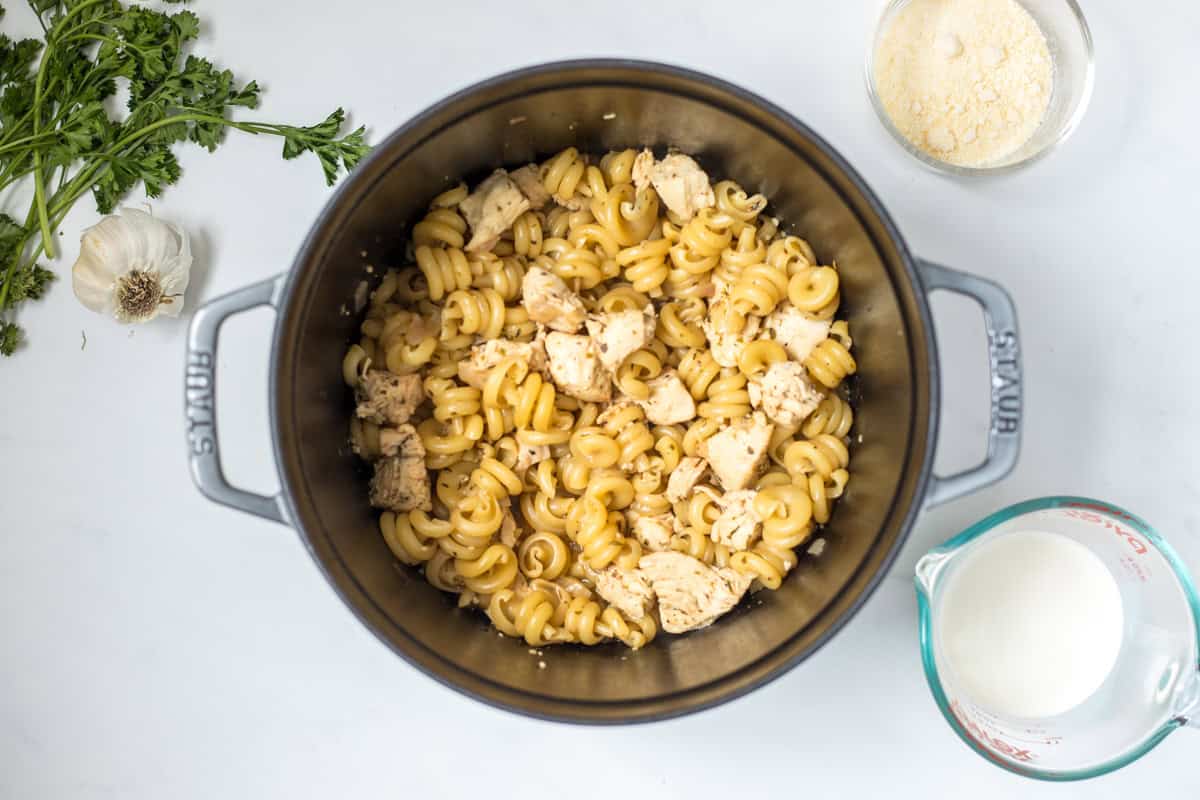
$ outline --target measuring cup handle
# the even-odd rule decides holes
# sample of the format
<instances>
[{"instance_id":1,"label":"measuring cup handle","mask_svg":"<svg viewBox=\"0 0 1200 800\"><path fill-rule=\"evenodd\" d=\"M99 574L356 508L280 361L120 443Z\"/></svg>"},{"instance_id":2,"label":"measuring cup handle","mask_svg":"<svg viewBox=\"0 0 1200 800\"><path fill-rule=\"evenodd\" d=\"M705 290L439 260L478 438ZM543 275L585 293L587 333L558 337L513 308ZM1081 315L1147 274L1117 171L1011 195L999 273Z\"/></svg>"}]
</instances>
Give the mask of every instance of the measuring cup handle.
<instances>
[{"instance_id":1,"label":"measuring cup handle","mask_svg":"<svg viewBox=\"0 0 1200 800\"><path fill-rule=\"evenodd\" d=\"M1185 726L1200 730L1200 671L1192 674L1191 679L1186 685L1185 690L1181 692L1175 704L1177 709L1174 715L1175 719L1182 722Z\"/></svg>"},{"instance_id":2,"label":"measuring cup handle","mask_svg":"<svg viewBox=\"0 0 1200 800\"><path fill-rule=\"evenodd\" d=\"M1022 371L1016 309L1008 292L994 282L923 260L917 259L917 269L927 293L941 290L950 291L969 297L981 306L988 338L991 391L991 417L986 458L977 466L951 476L934 476L924 505L927 509L995 483L1012 471L1019 456L1022 421Z\"/></svg>"}]
</instances>

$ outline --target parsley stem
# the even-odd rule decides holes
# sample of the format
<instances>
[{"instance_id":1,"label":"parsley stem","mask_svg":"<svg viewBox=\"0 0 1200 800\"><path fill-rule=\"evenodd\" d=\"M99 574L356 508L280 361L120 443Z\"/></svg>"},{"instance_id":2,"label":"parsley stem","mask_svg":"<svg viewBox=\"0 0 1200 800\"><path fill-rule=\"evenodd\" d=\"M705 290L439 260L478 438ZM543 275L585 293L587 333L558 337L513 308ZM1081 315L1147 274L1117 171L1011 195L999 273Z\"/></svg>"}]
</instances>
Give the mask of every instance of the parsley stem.
<instances>
[{"instance_id":1,"label":"parsley stem","mask_svg":"<svg viewBox=\"0 0 1200 800\"><path fill-rule=\"evenodd\" d=\"M29 143L57 136L57 133L53 131L46 131L41 133L29 135L4 144L0 145L0 154L13 150L20 149L28 145Z\"/></svg>"},{"instance_id":2,"label":"parsley stem","mask_svg":"<svg viewBox=\"0 0 1200 800\"><path fill-rule=\"evenodd\" d=\"M29 120L33 113L31 108L16 122L0 136L0 144L5 144L13 134L17 133L25 124Z\"/></svg>"},{"instance_id":3,"label":"parsley stem","mask_svg":"<svg viewBox=\"0 0 1200 800\"><path fill-rule=\"evenodd\" d=\"M172 115L149 124L123 137L107 150L88 159L88 165L73 179L67 184L68 196L50 207L50 214L55 215L75 202L81 192L76 193L70 189L78 181L88 188L94 184L98 171L123 150L147 135L166 126L189 122L203 122L222 125L253 134L266 133L279 133L285 126L262 123L244 123L233 121L223 117L192 111L187 113Z\"/></svg>"},{"instance_id":4,"label":"parsley stem","mask_svg":"<svg viewBox=\"0 0 1200 800\"><path fill-rule=\"evenodd\" d=\"M55 255L49 223L45 195L45 180L42 168L42 153L40 148L33 151L33 163L35 198L35 207L47 255L53 259ZM35 80L34 97L32 108L34 137L41 133L41 126L43 113L42 97L47 67L53 60L53 45L48 41L41 58Z\"/></svg>"},{"instance_id":5,"label":"parsley stem","mask_svg":"<svg viewBox=\"0 0 1200 800\"><path fill-rule=\"evenodd\" d=\"M51 240L53 235L49 224L48 212L45 194L45 181L42 167L41 150L34 150L34 175L35 205L42 238L46 243L46 251L48 256L53 259L56 255Z\"/></svg>"},{"instance_id":6,"label":"parsley stem","mask_svg":"<svg viewBox=\"0 0 1200 800\"><path fill-rule=\"evenodd\" d=\"M27 174L26 162L30 157L30 152L25 152L14 157L0 169L0 191L7 188Z\"/></svg>"}]
</instances>

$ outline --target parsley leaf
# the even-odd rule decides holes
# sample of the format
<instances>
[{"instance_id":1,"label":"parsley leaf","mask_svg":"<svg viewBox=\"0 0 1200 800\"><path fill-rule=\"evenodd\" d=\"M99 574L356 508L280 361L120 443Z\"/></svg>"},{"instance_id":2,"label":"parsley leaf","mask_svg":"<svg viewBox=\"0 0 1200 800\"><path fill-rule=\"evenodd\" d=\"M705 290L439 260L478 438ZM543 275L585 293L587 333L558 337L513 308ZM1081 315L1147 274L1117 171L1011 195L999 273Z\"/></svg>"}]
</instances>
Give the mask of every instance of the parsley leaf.
<instances>
[{"instance_id":1,"label":"parsley leaf","mask_svg":"<svg viewBox=\"0 0 1200 800\"><path fill-rule=\"evenodd\" d=\"M0 320L0 355L7 356L13 355L22 342L24 337L22 329L14 323Z\"/></svg>"},{"instance_id":2,"label":"parsley leaf","mask_svg":"<svg viewBox=\"0 0 1200 800\"><path fill-rule=\"evenodd\" d=\"M279 132L284 136L283 159L293 159L305 152L313 152L320 161L328 184L332 185L336 180L339 170L339 162L349 172L370 149L365 143L365 128L361 127L341 139L334 138L346 119L344 111L339 107L319 124L311 127L297 128L282 125Z\"/></svg>"},{"instance_id":3,"label":"parsley leaf","mask_svg":"<svg viewBox=\"0 0 1200 800\"><path fill-rule=\"evenodd\" d=\"M19 270L14 274L10 294L13 301L18 302L25 300L36 300L42 297L49 282L53 281L56 277L53 273L37 264L33 264L26 269Z\"/></svg>"}]
</instances>

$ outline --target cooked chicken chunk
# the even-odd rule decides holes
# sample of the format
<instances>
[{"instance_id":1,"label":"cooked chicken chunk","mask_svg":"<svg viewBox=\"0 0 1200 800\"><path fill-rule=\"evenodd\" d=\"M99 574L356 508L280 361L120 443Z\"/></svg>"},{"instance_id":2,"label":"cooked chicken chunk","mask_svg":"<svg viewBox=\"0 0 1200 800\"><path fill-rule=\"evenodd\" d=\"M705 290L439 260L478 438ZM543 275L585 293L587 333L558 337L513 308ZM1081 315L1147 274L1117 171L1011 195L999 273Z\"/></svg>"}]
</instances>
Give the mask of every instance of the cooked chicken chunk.
<instances>
[{"instance_id":1,"label":"cooked chicken chunk","mask_svg":"<svg viewBox=\"0 0 1200 800\"><path fill-rule=\"evenodd\" d=\"M661 375L645 382L650 391L649 399L636 401L644 411L646 417L651 423L661 425L670 425L688 421L696 416L696 408L694 400L689 390L674 369L665 369Z\"/></svg>"},{"instance_id":2,"label":"cooked chicken chunk","mask_svg":"<svg viewBox=\"0 0 1200 800\"><path fill-rule=\"evenodd\" d=\"M602 570L594 570L589 568L587 572L592 579L598 594L631 621L637 622L643 620L654 603L655 599L648 580L637 570L623 570L615 565L611 565Z\"/></svg>"},{"instance_id":3,"label":"cooked chicken chunk","mask_svg":"<svg viewBox=\"0 0 1200 800\"><path fill-rule=\"evenodd\" d=\"M708 469L708 464L703 458L695 457L685 457L670 474L666 490L666 498L673 503L685 499L690 495L692 490L700 481Z\"/></svg>"},{"instance_id":4,"label":"cooked chicken chunk","mask_svg":"<svg viewBox=\"0 0 1200 800\"><path fill-rule=\"evenodd\" d=\"M423 444L415 428L409 424L405 424L392 428L381 428L379 432L380 453L385 457L395 456L424 458L425 452Z\"/></svg>"},{"instance_id":5,"label":"cooked chicken chunk","mask_svg":"<svg viewBox=\"0 0 1200 800\"><path fill-rule=\"evenodd\" d=\"M701 326L709 343L714 360L723 367L736 367L738 357L745 345L753 341L759 332L760 322L759 317L749 316L743 329L736 333L727 331L722 324L713 320L723 318L725 311L724 306L728 301L724 299L717 299L712 302L709 315L701 322Z\"/></svg>"},{"instance_id":6,"label":"cooked chicken chunk","mask_svg":"<svg viewBox=\"0 0 1200 800\"><path fill-rule=\"evenodd\" d=\"M643 311L630 310L589 315L586 321L586 327L589 334L597 344L601 361L607 369L614 372L628 356L650 343L654 338L656 327L656 318L653 306L648 305Z\"/></svg>"},{"instance_id":7,"label":"cooked chicken chunk","mask_svg":"<svg viewBox=\"0 0 1200 800\"><path fill-rule=\"evenodd\" d=\"M583 323L586 316L586 309L578 296L570 290L562 279L552 273L538 267L530 267L523 278L522 289L522 302L531 320L542 323L555 330L570 333L576 332Z\"/></svg>"},{"instance_id":8,"label":"cooked chicken chunk","mask_svg":"<svg viewBox=\"0 0 1200 800\"><path fill-rule=\"evenodd\" d=\"M529 468L551 457L551 451L549 446L545 445L532 445L518 444L518 453L514 468L519 471Z\"/></svg>"},{"instance_id":9,"label":"cooked chicken chunk","mask_svg":"<svg viewBox=\"0 0 1200 800\"><path fill-rule=\"evenodd\" d=\"M706 458L723 489L728 492L747 488L757 476L760 467L766 456L773 428L761 412L755 412L752 416L734 422L701 444L699 453Z\"/></svg>"},{"instance_id":10,"label":"cooked chicken chunk","mask_svg":"<svg viewBox=\"0 0 1200 800\"><path fill-rule=\"evenodd\" d=\"M397 512L419 509L426 511L432 510L429 475L424 462L424 448L420 447L421 456L414 456L410 450L399 456L383 458L376 462L374 475L370 483L369 499L372 506Z\"/></svg>"},{"instance_id":11,"label":"cooked chicken chunk","mask_svg":"<svg viewBox=\"0 0 1200 800\"><path fill-rule=\"evenodd\" d=\"M382 370L368 370L363 377L356 392L358 402L356 410L357 416L379 425L401 425L407 422L425 399L421 376L416 374L398 375Z\"/></svg>"},{"instance_id":12,"label":"cooked chicken chunk","mask_svg":"<svg viewBox=\"0 0 1200 800\"><path fill-rule=\"evenodd\" d=\"M647 148L637 154L632 169L631 175L635 188L640 191L652 186L652 177L655 164L655 158L652 151Z\"/></svg>"},{"instance_id":13,"label":"cooked chicken chunk","mask_svg":"<svg viewBox=\"0 0 1200 800\"><path fill-rule=\"evenodd\" d=\"M752 404L762 409L771 420L780 425L793 427L801 424L805 418L817 408L824 396L812 383L804 366L794 361L772 363L762 378L749 384L748 391Z\"/></svg>"},{"instance_id":14,"label":"cooked chicken chunk","mask_svg":"<svg viewBox=\"0 0 1200 800\"><path fill-rule=\"evenodd\" d=\"M543 208L551 198L550 194L545 190L538 166L533 163L512 171L509 176L529 202L531 208L537 210Z\"/></svg>"},{"instance_id":15,"label":"cooked chicken chunk","mask_svg":"<svg viewBox=\"0 0 1200 800\"><path fill-rule=\"evenodd\" d=\"M663 629L670 633L681 633L707 626L736 605L750 585L751 580L728 568L711 568L693 557L677 552L663 552L644 555L639 562L639 570L649 581L657 600Z\"/></svg>"},{"instance_id":16,"label":"cooked chicken chunk","mask_svg":"<svg viewBox=\"0 0 1200 800\"><path fill-rule=\"evenodd\" d=\"M725 545L735 550L746 550L760 537L762 521L754 510L753 505L757 492L752 490L740 490L725 493L721 500L722 513L713 524L710 535L715 542Z\"/></svg>"},{"instance_id":17,"label":"cooked chicken chunk","mask_svg":"<svg viewBox=\"0 0 1200 800\"><path fill-rule=\"evenodd\" d=\"M458 364L458 377L469 386L482 389L492 369L507 358L518 358L533 370L546 374L546 357L543 344L539 339L528 343L497 339L482 342L473 346L468 359Z\"/></svg>"},{"instance_id":18,"label":"cooked chicken chunk","mask_svg":"<svg viewBox=\"0 0 1200 800\"><path fill-rule=\"evenodd\" d=\"M828 337L831 324L831 320L819 320L804 313L785 301L778 306L765 320L766 333L785 348L791 358L797 361L803 361L819 343Z\"/></svg>"},{"instance_id":19,"label":"cooked chicken chunk","mask_svg":"<svg viewBox=\"0 0 1200 800\"><path fill-rule=\"evenodd\" d=\"M692 157L683 154L673 153L658 161L654 161L652 153L645 149L634 161L633 178L638 189L644 188L647 183L651 184L668 209L683 220L690 220L699 209L714 206L715 198L708 176Z\"/></svg>"},{"instance_id":20,"label":"cooked chicken chunk","mask_svg":"<svg viewBox=\"0 0 1200 800\"><path fill-rule=\"evenodd\" d=\"M375 429L375 438L374 447L370 435L364 424L360 424L357 419L351 423L349 441L351 452L365 460L373 460L378 457L378 428Z\"/></svg>"},{"instance_id":21,"label":"cooked chicken chunk","mask_svg":"<svg viewBox=\"0 0 1200 800\"><path fill-rule=\"evenodd\" d=\"M595 343L587 336L552 332L546 336L545 343L550 373L554 382L565 394L587 402L608 402L611 398L611 378L601 364Z\"/></svg>"},{"instance_id":22,"label":"cooked chicken chunk","mask_svg":"<svg viewBox=\"0 0 1200 800\"><path fill-rule=\"evenodd\" d=\"M671 536L674 529L674 515L669 513L652 516L631 515L631 529L633 534L641 544L645 550L655 552L669 550Z\"/></svg>"},{"instance_id":23,"label":"cooked chicken chunk","mask_svg":"<svg viewBox=\"0 0 1200 800\"><path fill-rule=\"evenodd\" d=\"M472 236L465 249L470 252L492 250L504 231L508 229L519 216L530 209L530 202L504 170L498 169L459 204L459 209L468 223Z\"/></svg>"}]
</instances>

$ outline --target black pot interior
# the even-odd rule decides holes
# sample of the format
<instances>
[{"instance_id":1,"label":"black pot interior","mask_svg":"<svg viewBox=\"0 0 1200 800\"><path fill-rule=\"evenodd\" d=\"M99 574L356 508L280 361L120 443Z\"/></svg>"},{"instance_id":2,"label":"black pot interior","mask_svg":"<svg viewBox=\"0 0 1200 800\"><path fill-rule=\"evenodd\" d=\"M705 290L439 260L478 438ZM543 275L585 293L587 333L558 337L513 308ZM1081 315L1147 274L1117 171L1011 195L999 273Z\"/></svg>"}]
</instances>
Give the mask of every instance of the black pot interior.
<instances>
[{"instance_id":1,"label":"black pot interior","mask_svg":"<svg viewBox=\"0 0 1200 800\"><path fill-rule=\"evenodd\" d=\"M399 654L441 681L492 703L540 716L613 723L670 716L717 703L761 684L812 652L856 610L890 563L916 512L928 473L936 409L935 366L927 309L901 241L867 189L826 145L776 111L736 89L686 72L624 62L589 62L539 68L497 79L450 98L390 137L344 186L321 217L297 260L276 332L273 385L276 451L295 523L338 592L372 630ZM417 572L396 562L384 544L366 499L366 473L346 445L351 398L339 375L346 343L357 338L358 319L339 312L365 277L364 261L380 268L400 265L406 233L434 195L463 178L476 179L497 167L539 160L568 145L596 153L630 146L677 147L696 156L713 176L730 177L769 198L774 212L841 270L844 312L850 320L859 367L858 402L849 488L824 534L828 543L821 557L805 557L780 591L759 593L708 629L677 637L663 635L639 653L618 646L545 648L535 656L523 642L498 636L480 612L455 609L454 598L431 588Z\"/></svg>"}]
</instances>

